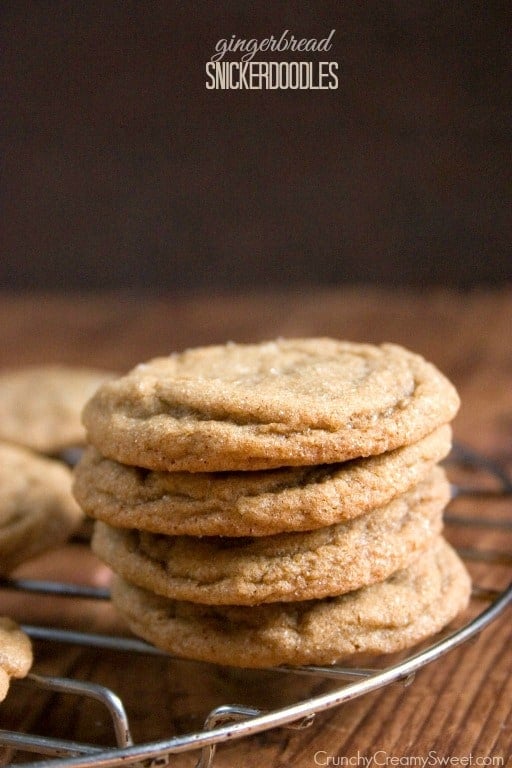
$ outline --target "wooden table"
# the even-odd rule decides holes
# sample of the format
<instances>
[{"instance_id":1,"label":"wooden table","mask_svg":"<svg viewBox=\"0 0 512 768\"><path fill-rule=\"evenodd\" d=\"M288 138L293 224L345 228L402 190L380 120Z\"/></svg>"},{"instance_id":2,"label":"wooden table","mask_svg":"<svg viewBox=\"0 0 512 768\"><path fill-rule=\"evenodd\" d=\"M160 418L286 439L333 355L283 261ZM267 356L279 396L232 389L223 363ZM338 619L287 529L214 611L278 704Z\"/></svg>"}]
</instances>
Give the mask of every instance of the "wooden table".
<instances>
[{"instance_id":1,"label":"wooden table","mask_svg":"<svg viewBox=\"0 0 512 768\"><path fill-rule=\"evenodd\" d=\"M247 341L279 336L328 335L360 341L395 341L418 351L437 364L458 385L463 405L454 425L456 438L512 471L512 290L467 293L387 291L362 287L319 291L306 289L292 293L182 298L145 298L134 296L0 296L0 363L1 367L50 362L100 366L121 371L142 360L188 346L228 340ZM219 768L313 768L318 765L364 765L364 757L375 765L441 765L510 765L512 736L511 615L508 611L477 638L420 671L412 685L395 684L318 715L310 728L301 731L281 729L221 745L213 764ZM269 709L332 689L333 683L322 679L266 672L240 672L202 665L53 643L35 641L35 672L95 681L119 693L126 705L135 742L150 741L199 728L212 706L237 703ZM71 696L40 692L17 682L0 708L0 727L98 744L113 744L112 724L103 706ZM107 603L23 595L6 589L0 593L0 613L9 612L24 623L51 625L87 631L126 632ZM17 576L43 577L101 585L109 578L83 542L70 544L19 568ZM471 564L472 572L484 586L505 587L511 568ZM488 549L512 550L510 532L481 528L477 543ZM510 501L493 506L481 499L465 503L464 513L510 517ZM471 535L459 527L447 526L447 536L458 544L470 545ZM197 752L170 757L171 766L194 766L198 756ZM11 750L3 750L4 763L13 759Z\"/></svg>"}]
</instances>

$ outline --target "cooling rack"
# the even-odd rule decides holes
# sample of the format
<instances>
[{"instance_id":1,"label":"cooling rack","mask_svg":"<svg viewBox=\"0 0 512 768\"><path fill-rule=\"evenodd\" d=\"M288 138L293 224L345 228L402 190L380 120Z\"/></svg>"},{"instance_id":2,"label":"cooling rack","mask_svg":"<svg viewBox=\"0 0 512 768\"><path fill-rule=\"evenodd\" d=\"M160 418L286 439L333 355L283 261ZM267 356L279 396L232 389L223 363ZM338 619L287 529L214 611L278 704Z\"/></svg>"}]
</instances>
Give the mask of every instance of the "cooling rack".
<instances>
[{"instance_id":1,"label":"cooling rack","mask_svg":"<svg viewBox=\"0 0 512 768\"><path fill-rule=\"evenodd\" d=\"M272 671L280 675L314 675L334 681L334 689L269 711L256 707L225 704L213 709L206 718L202 729L158 741L134 744L130 731L129 718L121 698L108 688L88 681L29 674L24 681L12 681L12 685L26 685L60 694L95 700L105 707L112 721L116 744L106 747L40 735L0 730L0 745L39 757L35 761L22 763L27 768L86 768L141 764L149 768L172 764L172 756L189 751L200 751L196 768L213 768L217 744L247 737L276 728L302 729L311 726L317 714L396 682L412 683L417 671L478 634L499 616L512 602L512 583L506 589L498 589L474 585L472 597L479 607L477 614L453 631L439 635L436 641L382 668L331 666L280 667ZM452 483L452 503L444 517L448 524L470 530L486 528L512 532L512 515L496 516L466 514L463 502L468 497L490 501L512 499L512 478L496 463L460 445L455 445L448 463L456 475ZM32 639L103 649L119 653L167 656L163 652L136 638L79 632L41 626L21 625ZM108 590L80 585L24 579L3 579L0 588L63 598L109 600ZM502 566L512 565L512 552L469 547L456 547L464 559ZM477 482L462 475L457 476L457 471L467 468L477 473Z\"/></svg>"}]
</instances>

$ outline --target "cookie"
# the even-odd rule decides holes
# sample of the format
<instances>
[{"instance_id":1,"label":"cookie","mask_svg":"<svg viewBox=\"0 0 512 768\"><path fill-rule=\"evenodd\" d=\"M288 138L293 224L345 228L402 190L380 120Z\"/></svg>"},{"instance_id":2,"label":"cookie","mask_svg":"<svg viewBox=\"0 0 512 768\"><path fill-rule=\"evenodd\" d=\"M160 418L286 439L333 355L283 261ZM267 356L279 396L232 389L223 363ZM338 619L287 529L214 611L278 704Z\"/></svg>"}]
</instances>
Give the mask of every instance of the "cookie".
<instances>
[{"instance_id":1,"label":"cookie","mask_svg":"<svg viewBox=\"0 0 512 768\"><path fill-rule=\"evenodd\" d=\"M0 443L0 574L5 575L25 560L65 540L83 519L83 514L71 493L71 471L61 462L34 454L27 449L12 445Z\"/></svg>"},{"instance_id":2,"label":"cookie","mask_svg":"<svg viewBox=\"0 0 512 768\"><path fill-rule=\"evenodd\" d=\"M289 533L257 538L194 537L171 537L134 530L114 528L100 522L96 523L92 546L97 555L128 581L173 599L209 604L253 605L267 602L296 601L341 594L384 579L395 571L408 565L441 531L443 510L449 498L449 485L443 470L437 466L428 478L384 507L347 522L309 532Z\"/></svg>"},{"instance_id":3,"label":"cookie","mask_svg":"<svg viewBox=\"0 0 512 768\"><path fill-rule=\"evenodd\" d=\"M81 423L81 411L84 405L98 387L110 374L98 370L54 365L27 367L5 370L0 373L0 440L15 443L43 453L56 453L66 448L85 444L85 431Z\"/></svg>"},{"instance_id":4,"label":"cookie","mask_svg":"<svg viewBox=\"0 0 512 768\"><path fill-rule=\"evenodd\" d=\"M299 466L339 462L382 453L417 441L454 416L460 403L454 387L434 366L415 354L393 344L375 346L320 338L273 341L257 344L231 344L199 348L140 364L127 375L103 384L85 407L83 417L90 441L105 456L125 464L166 471L214 471L270 469L281 466Z\"/></svg>"},{"instance_id":5,"label":"cookie","mask_svg":"<svg viewBox=\"0 0 512 768\"><path fill-rule=\"evenodd\" d=\"M29 671L33 661L31 644L28 637L18 626L14 621L7 617L0 617L0 702L6 697L8 690L11 678L24 678Z\"/></svg>"},{"instance_id":6,"label":"cookie","mask_svg":"<svg viewBox=\"0 0 512 768\"><path fill-rule=\"evenodd\" d=\"M268 604L250 607L238 606L207 606L165 598L133 585L117 577L113 585L114 603L135 634L176 656L240 667L264 667L305 664L330 664L362 652L377 654L395 652L411 646L438 632L466 607L470 592L470 581L464 565L446 542L440 536L433 546L407 568L392 575L387 580L342 596L302 602Z\"/></svg>"},{"instance_id":7,"label":"cookie","mask_svg":"<svg viewBox=\"0 0 512 768\"><path fill-rule=\"evenodd\" d=\"M444 425L415 443L378 456L315 467L289 467L273 470L248 472L200 473L150 471L121 464L105 458L92 446L86 450L74 473L74 494L82 508L88 515L115 526L133 528L171 535L210 536L264 536L287 531L312 530L356 517L385 504L420 481L434 465L448 454L451 446L451 427Z\"/></svg>"}]
</instances>

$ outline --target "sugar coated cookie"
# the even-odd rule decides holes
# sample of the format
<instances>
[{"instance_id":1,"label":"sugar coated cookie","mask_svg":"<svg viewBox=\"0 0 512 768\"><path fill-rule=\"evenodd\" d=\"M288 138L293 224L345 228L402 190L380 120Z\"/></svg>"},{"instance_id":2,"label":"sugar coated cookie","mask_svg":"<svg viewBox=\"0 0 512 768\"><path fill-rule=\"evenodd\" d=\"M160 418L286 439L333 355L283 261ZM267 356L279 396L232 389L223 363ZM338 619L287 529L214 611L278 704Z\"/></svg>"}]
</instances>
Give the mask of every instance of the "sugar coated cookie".
<instances>
[{"instance_id":1,"label":"sugar coated cookie","mask_svg":"<svg viewBox=\"0 0 512 768\"><path fill-rule=\"evenodd\" d=\"M326 338L270 341L258 344L230 344L199 348L140 364L127 375L103 384L85 407L83 417L90 441L103 455L120 463L167 471L204 471L251 470L332 463L383 453L417 441L454 417L460 402L454 387L436 368L421 357L391 343L378 346L338 341Z\"/></svg>"},{"instance_id":2,"label":"sugar coated cookie","mask_svg":"<svg viewBox=\"0 0 512 768\"><path fill-rule=\"evenodd\" d=\"M84 515L71 494L71 472L64 464L49 458L39 456L26 449L12 445L0 443L0 574L5 575L23 561L65 540L78 527Z\"/></svg>"},{"instance_id":3,"label":"sugar coated cookie","mask_svg":"<svg viewBox=\"0 0 512 768\"><path fill-rule=\"evenodd\" d=\"M311 530L353 518L384 505L419 482L435 464L447 455L451 446L451 427L444 425L415 443L380 455L338 464L327 464L311 467L289 467L273 470L249 472L197 473L151 471L125 465L105 458L93 447L87 448L74 474L74 494L87 515L119 527L133 528L171 535L210 536L264 536L287 531Z\"/></svg>"},{"instance_id":4,"label":"sugar coated cookie","mask_svg":"<svg viewBox=\"0 0 512 768\"><path fill-rule=\"evenodd\" d=\"M81 423L81 411L84 405L98 387L110 374L99 370L58 365L47 365L5 370L0 373L0 440L11 442L45 453L55 453L66 448L85 444L85 431Z\"/></svg>"}]
</instances>

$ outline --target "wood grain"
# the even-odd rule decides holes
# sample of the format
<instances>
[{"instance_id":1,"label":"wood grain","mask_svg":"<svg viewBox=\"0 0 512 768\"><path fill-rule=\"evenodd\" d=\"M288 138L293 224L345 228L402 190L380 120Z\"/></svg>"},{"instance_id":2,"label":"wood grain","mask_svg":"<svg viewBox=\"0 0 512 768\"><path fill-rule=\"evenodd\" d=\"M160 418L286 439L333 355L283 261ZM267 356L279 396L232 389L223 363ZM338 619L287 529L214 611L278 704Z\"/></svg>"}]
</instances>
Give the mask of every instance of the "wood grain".
<instances>
[{"instance_id":1,"label":"wood grain","mask_svg":"<svg viewBox=\"0 0 512 768\"><path fill-rule=\"evenodd\" d=\"M329 335L361 341L397 341L423 354L445 371L458 386L463 404L454 426L457 439L493 458L512 471L512 358L510 341L512 290L468 293L387 291L361 288L225 296L157 299L128 296L0 295L0 365L4 367L56 361L125 370L139 361L191 345L232 340L247 341L283 335ZM509 611L477 638L419 672L411 685L396 684L319 715L311 727L302 731L280 729L219 747L215 761L216 768L313 768L318 765L363 765L363 758L373 758L375 764L413 764L422 758L436 764L511 764L512 726L512 635ZM332 681L265 672L242 672L155 657L148 660L142 657L35 642L35 672L68 675L107 685L121 696L127 708L135 742L148 741L200 728L209 709L220 704L238 703L265 708L278 707L333 688ZM0 728L14 728L98 744L113 744L112 726L102 706L71 697L37 692L18 682L0 708ZM4 590L0 592L0 610L26 623L43 622L87 630L126 632L107 603L26 596ZM104 584L108 576L84 544L73 543L21 567L17 574ZM512 533L480 528L476 534L451 524L446 533L453 542L512 552ZM497 505L479 499L459 502L453 511L510 519L510 500ZM510 564L494 567L469 564L476 580L488 587L504 587L510 579ZM196 765L197 752L172 757L170 765L186 768ZM2 750L1 763L26 761L29 755Z\"/></svg>"}]
</instances>

